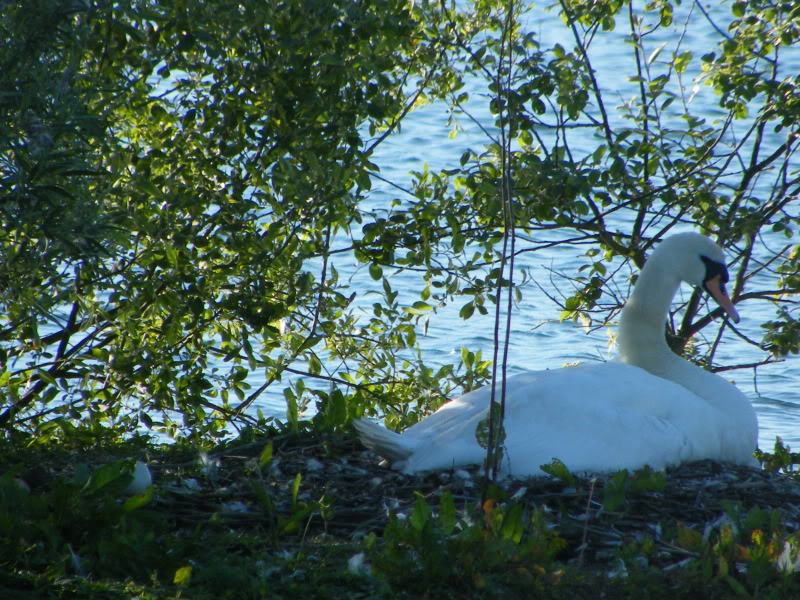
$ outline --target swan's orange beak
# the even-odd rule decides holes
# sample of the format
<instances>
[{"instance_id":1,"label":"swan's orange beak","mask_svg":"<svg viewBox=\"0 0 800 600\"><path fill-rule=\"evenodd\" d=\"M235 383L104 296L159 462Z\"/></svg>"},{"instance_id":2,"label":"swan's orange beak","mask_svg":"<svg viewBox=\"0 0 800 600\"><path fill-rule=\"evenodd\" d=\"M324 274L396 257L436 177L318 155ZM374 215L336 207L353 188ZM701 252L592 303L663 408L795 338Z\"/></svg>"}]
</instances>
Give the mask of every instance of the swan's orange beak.
<instances>
[{"instance_id":1,"label":"swan's orange beak","mask_svg":"<svg viewBox=\"0 0 800 600\"><path fill-rule=\"evenodd\" d=\"M724 288L724 284L721 283L721 275L718 275L705 281L705 288L714 299L730 317L735 323L739 323L740 318Z\"/></svg>"}]
</instances>

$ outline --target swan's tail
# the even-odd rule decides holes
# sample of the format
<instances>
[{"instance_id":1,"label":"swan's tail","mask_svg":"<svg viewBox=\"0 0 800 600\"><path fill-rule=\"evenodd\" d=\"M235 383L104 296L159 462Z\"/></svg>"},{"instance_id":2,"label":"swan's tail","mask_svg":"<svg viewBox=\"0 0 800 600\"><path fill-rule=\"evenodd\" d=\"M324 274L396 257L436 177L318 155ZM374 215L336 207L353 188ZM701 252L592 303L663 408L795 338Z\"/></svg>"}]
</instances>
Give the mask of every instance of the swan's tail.
<instances>
[{"instance_id":1,"label":"swan's tail","mask_svg":"<svg viewBox=\"0 0 800 600\"><path fill-rule=\"evenodd\" d=\"M366 419L362 418L353 422L363 444L368 448L388 460L392 464L408 459L413 452L413 443L399 434L389 430L384 427Z\"/></svg>"}]
</instances>

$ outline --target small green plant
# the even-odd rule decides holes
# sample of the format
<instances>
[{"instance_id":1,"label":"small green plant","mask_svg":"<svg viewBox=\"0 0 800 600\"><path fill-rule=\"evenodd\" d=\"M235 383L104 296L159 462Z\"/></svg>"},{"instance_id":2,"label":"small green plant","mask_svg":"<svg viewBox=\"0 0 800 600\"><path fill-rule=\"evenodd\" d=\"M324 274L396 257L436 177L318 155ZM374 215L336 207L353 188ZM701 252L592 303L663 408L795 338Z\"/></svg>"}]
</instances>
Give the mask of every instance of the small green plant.
<instances>
[{"instance_id":1,"label":"small green plant","mask_svg":"<svg viewBox=\"0 0 800 600\"><path fill-rule=\"evenodd\" d=\"M647 466L631 474L625 469L617 472L605 484L604 492L603 507L608 511L614 512L622 508L629 493L635 493L651 491L662 491L666 485L666 474L661 471L654 471Z\"/></svg>"},{"instance_id":2,"label":"small green plant","mask_svg":"<svg viewBox=\"0 0 800 600\"><path fill-rule=\"evenodd\" d=\"M381 541L372 536L366 543L374 570L392 585L405 586L408 592L423 594L433 590L449 589L455 593L479 590L492 586L532 588L557 584L564 572L555 562L555 557L567 543L551 530L542 512L517 502L502 502L495 498L487 499L481 507L464 509L460 514L449 492L442 495L437 512L419 493L410 514L404 519L392 514Z\"/></svg>"},{"instance_id":3,"label":"small green plant","mask_svg":"<svg viewBox=\"0 0 800 600\"><path fill-rule=\"evenodd\" d=\"M772 453L764 452L756 449L755 456L761 462L765 470L781 472L786 474L795 479L800 478L800 471L796 470L796 465L800 465L800 453L792 452L790 447L784 444L781 438L777 435Z\"/></svg>"},{"instance_id":4,"label":"small green plant","mask_svg":"<svg viewBox=\"0 0 800 600\"><path fill-rule=\"evenodd\" d=\"M781 524L782 520L779 510L770 511L755 507L744 513L739 504L725 504L725 519L718 527L708 529L702 533L679 524L674 542L678 546L694 554L697 558L688 565L689 576L708 585L716 584L742 598L794 598L800 591L800 582L795 575L799 565L800 537L795 533L789 534Z\"/></svg>"},{"instance_id":5,"label":"small green plant","mask_svg":"<svg viewBox=\"0 0 800 600\"><path fill-rule=\"evenodd\" d=\"M504 453L504 446L506 435L502 417L501 405L499 403L492 401L490 410L487 412L487 416L478 423L475 432L475 437L479 445L483 448L487 450L486 458L484 464L487 473L491 473L495 476L499 469L503 459Z\"/></svg>"},{"instance_id":6,"label":"small green plant","mask_svg":"<svg viewBox=\"0 0 800 600\"><path fill-rule=\"evenodd\" d=\"M291 510L288 515L280 514L277 510L277 500L268 492L261 475L261 470L269 466L273 458L273 445L270 441L264 448L259 456L257 477L251 480L251 490L261 507L270 517L268 530L276 540L284 535L303 533L311 519L317 516L326 522L332 515L332 501L328 496L324 495L317 500L308 500L300 498L300 490L302 483L302 473L297 473L292 484L290 492L290 504Z\"/></svg>"},{"instance_id":7,"label":"small green plant","mask_svg":"<svg viewBox=\"0 0 800 600\"><path fill-rule=\"evenodd\" d=\"M560 460L554 457L551 463L539 466L542 471L560 480L568 486L573 487L576 485L576 478L569 470L567 466Z\"/></svg>"},{"instance_id":8,"label":"small green plant","mask_svg":"<svg viewBox=\"0 0 800 600\"><path fill-rule=\"evenodd\" d=\"M0 481L0 562L20 568L37 570L45 565L54 574L86 574L92 571L130 576L147 574L168 562L156 540L161 518L144 508L152 498L152 487L141 495L122 500L121 496L133 477L133 461L121 460L92 469L78 464L71 478L57 477L46 490L30 492L8 473Z\"/></svg>"}]
</instances>

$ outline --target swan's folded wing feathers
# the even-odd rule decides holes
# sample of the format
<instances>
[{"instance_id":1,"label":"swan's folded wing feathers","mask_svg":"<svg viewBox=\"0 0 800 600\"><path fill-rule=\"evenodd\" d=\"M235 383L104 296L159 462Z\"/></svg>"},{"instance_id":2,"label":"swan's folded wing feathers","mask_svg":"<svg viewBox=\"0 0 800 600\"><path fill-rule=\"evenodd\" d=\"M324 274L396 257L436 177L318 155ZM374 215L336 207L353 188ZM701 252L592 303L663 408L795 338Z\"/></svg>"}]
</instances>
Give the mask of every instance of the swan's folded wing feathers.
<instances>
[{"instance_id":1,"label":"swan's folded wing feathers","mask_svg":"<svg viewBox=\"0 0 800 600\"><path fill-rule=\"evenodd\" d=\"M413 437L424 437L430 435L438 435L454 426L461 429L464 422L479 417L478 421L483 418L487 409L491 392L488 385L479 389L472 391L441 406L437 411L405 430L402 435Z\"/></svg>"},{"instance_id":2,"label":"swan's folded wing feathers","mask_svg":"<svg viewBox=\"0 0 800 600\"><path fill-rule=\"evenodd\" d=\"M602 390L593 390L582 387L588 374L575 369L572 373L543 378L540 395L535 392L536 386L528 388L528 399L517 394L507 408L506 445L506 463L504 469L517 476L542 474L538 467L557 458L575 473L616 471L624 468L635 469L647 464L656 469L680 462L691 445L689 440L668 418L624 409L591 397L609 393L622 394L626 388L623 382L612 384ZM559 379L569 375L572 395L556 394L551 386L558 388ZM527 427L516 427L518 423L528 423Z\"/></svg>"}]
</instances>

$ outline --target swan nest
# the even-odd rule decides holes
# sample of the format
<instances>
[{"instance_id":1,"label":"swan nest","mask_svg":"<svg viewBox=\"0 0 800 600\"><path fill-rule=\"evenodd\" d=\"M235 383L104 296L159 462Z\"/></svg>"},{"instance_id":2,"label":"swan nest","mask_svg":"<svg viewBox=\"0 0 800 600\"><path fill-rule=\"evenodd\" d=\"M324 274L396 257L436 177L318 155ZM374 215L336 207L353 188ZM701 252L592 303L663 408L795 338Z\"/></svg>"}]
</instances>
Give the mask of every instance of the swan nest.
<instances>
[{"instance_id":1,"label":"swan nest","mask_svg":"<svg viewBox=\"0 0 800 600\"><path fill-rule=\"evenodd\" d=\"M442 494L448 490L459 509L480 503L483 470L475 468L408 476L379 465L380 459L362 446L355 436L305 434L280 436L247 444L233 444L208 455L202 453L184 462L154 454L147 461L156 488L148 508L162 513L177 526L189 529L209 521L231 528L253 532L297 515L299 505L309 509L295 532L307 539L326 536L332 540L357 541L372 532L380 535L392 512L400 518L410 515L419 491L434 510ZM663 569L678 565L694 554L674 544L676 523L704 535L730 522L730 507L738 504L741 517L753 508L778 509L786 532L800 530L800 482L783 474L759 469L702 461L667 470L665 486L657 491L628 491L612 511L602 503L612 476L577 477L572 485L550 476L508 480L498 484L507 497L544 511L568 546L558 557L564 561L579 560L586 565L607 566L621 545L647 537L656 545ZM69 464L48 466L49 476L70 470ZM106 462L98 457L71 456L70 465L78 458L97 465ZM260 464L266 444L272 443L272 458ZM264 497L270 498L271 512L265 508Z\"/></svg>"},{"instance_id":2,"label":"swan nest","mask_svg":"<svg viewBox=\"0 0 800 600\"><path fill-rule=\"evenodd\" d=\"M276 515L266 512L253 487L260 486L269 495L279 516L290 517L293 512L292 494L299 473L300 479L296 502L311 505L325 498L329 508L324 516L314 508L299 530L305 536L325 535L352 541L375 531L379 536L392 511L400 517L409 515L419 491L434 508L443 493L448 490L459 507L478 504L481 493L481 474L478 468L413 476L397 473L379 465L379 458L362 447L352 436L290 435L273 438L272 460L259 467L265 441L231 447L187 464L150 463L157 488L152 508L169 513L174 520L187 526L217 518L231 528L252 528L271 522ZM658 547L665 567L678 564L693 554L670 543L676 522L704 534L731 521L725 508L738 503L742 517L754 507L780 510L783 525L790 531L800 528L800 482L781 474L753 468L702 461L667 470L666 485L659 491L628 492L616 510L610 511L603 506L604 490L611 477L576 478L574 486L548 476L505 481L499 485L509 497L546 511L569 545L563 560L578 559L586 563L607 563L619 545L648 536Z\"/></svg>"}]
</instances>

